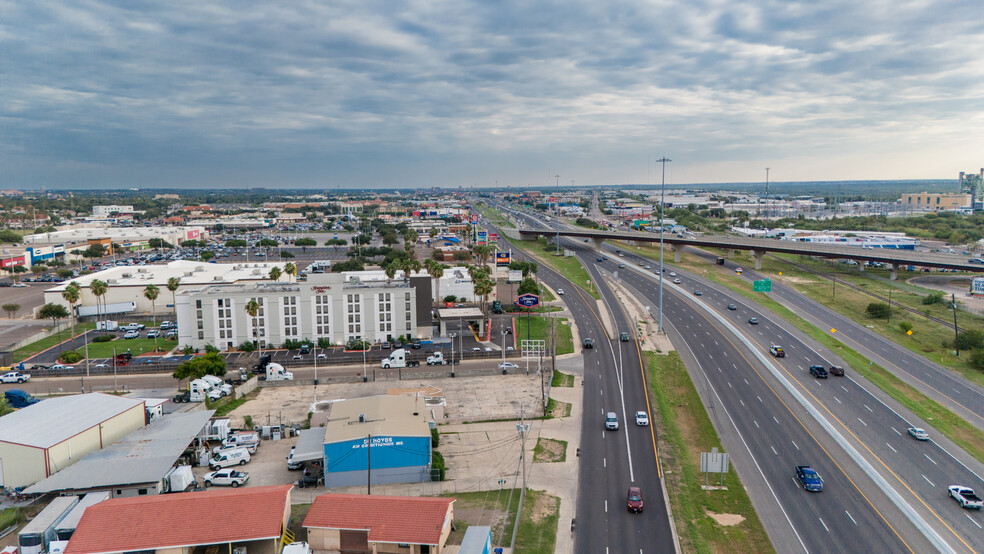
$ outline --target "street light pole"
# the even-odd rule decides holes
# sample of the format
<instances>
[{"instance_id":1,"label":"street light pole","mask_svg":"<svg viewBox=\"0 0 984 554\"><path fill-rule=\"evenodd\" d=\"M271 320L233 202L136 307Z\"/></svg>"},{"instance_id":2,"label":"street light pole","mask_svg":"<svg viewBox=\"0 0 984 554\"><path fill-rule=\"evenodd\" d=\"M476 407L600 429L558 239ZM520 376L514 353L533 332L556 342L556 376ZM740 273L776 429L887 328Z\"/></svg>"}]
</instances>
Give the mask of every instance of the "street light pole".
<instances>
[{"instance_id":1,"label":"street light pole","mask_svg":"<svg viewBox=\"0 0 984 554\"><path fill-rule=\"evenodd\" d=\"M451 339L451 353L450 357L451 367L451 372L452 378L455 374L454 369L454 339L456 335L455 333L451 332L449 335Z\"/></svg>"},{"instance_id":2,"label":"street light pole","mask_svg":"<svg viewBox=\"0 0 984 554\"><path fill-rule=\"evenodd\" d=\"M660 248L659 271L659 291L658 298L659 302L658 317L658 334L663 332L662 318L663 306L663 284L664 262L663 247L664 249L663 237L664 233L665 193L665 164L672 161L664 156L656 162L661 163L662 167L661 193L660 206Z\"/></svg>"}]
</instances>

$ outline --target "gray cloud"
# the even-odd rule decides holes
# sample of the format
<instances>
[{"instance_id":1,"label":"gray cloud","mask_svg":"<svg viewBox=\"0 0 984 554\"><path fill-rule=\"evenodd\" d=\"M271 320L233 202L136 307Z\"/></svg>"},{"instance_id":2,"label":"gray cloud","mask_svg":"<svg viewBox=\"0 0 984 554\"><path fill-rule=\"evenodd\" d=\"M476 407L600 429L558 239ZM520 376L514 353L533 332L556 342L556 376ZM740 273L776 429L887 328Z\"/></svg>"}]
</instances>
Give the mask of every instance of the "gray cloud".
<instances>
[{"instance_id":1,"label":"gray cloud","mask_svg":"<svg viewBox=\"0 0 984 554\"><path fill-rule=\"evenodd\" d=\"M84 1L66 5L0 1L0 162L5 166L0 186L277 186L392 186L430 184L543 184L556 172L580 183L645 182L648 157L672 156L676 182L758 180L766 164L780 180L903 177L947 177L981 165L984 52L977 45L983 29L979 4L971 0L824 2L701 0L690 2L339 2L245 3Z\"/></svg>"}]
</instances>

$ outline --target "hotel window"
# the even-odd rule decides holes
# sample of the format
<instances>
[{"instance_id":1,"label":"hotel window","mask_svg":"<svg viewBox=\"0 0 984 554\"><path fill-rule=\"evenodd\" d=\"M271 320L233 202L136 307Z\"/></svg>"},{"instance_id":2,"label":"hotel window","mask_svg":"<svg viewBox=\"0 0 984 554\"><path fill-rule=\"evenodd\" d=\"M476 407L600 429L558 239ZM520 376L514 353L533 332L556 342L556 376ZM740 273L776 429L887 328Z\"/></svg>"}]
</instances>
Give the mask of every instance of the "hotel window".
<instances>
[{"instance_id":1,"label":"hotel window","mask_svg":"<svg viewBox=\"0 0 984 554\"><path fill-rule=\"evenodd\" d=\"M286 337L296 338L299 334L297 323L297 297L290 296L292 297L283 297L284 333Z\"/></svg>"},{"instance_id":2,"label":"hotel window","mask_svg":"<svg viewBox=\"0 0 984 554\"><path fill-rule=\"evenodd\" d=\"M315 332L317 337L326 337L330 335L329 317L330 309L329 299L328 295L317 295L315 298Z\"/></svg>"},{"instance_id":3,"label":"hotel window","mask_svg":"<svg viewBox=\"0 0 984 554\"><path fill-rule=\"evenodd\" d=\"M357 294L350 294L346 296L346 310L348 314L348 330L349 338L355 338L361 335L362 331L361 320L361 295Z\"/></svg>"}]
</instances>

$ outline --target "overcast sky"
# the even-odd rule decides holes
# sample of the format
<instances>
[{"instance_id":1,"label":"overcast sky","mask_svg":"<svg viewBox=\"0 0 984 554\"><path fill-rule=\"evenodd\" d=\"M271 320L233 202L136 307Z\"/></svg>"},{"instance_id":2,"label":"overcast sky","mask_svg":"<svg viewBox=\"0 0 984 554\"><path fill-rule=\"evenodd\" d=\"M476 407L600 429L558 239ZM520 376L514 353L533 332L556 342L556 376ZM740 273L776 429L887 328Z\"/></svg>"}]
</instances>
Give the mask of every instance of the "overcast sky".
<instances>
[{"instance_id":1,"label":"overcast sky","mask_svg":"<svg viewBox=\"0 0 984 554\"><path fill-rule=\"evenodd\" d=\"M763 181L767 165L773 181L864 179L950 178L984 166L984 10L980 0L701 0L512 2L454 0L234 2L0 0L0 187L219 187L242 186L356 187L508 185L659 183L658 157L668 156L667 183Z\"/></svg>"}]
</instances>

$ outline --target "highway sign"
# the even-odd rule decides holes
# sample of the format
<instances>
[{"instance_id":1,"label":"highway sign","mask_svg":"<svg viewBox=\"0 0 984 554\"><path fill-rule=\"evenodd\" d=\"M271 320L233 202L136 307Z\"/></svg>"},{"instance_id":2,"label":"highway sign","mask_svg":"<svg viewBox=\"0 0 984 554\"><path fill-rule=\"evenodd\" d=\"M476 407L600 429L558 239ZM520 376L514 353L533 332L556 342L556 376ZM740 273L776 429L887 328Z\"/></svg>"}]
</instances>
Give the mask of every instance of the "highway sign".
<instances>
[{"instance_id":1,"label":"highway sign","mask_svg":"<svg viewBox=\"0 0 984 554\"><path fill-rule=\"evenodd\" d=\"M538 295L530 294L523 294L518 297L516 301L517 305L528 308L532 308L538 306L540 302Z\"/></svg>"},{"instance_id":2,"label":"highway sign","mask_svg":"<svg viewBox=\"0 0 984 554\"><path fill-rule=\"evenodd\" d=\"M753 281L753 292L771 292L771 286L772 284L770 279L766 279L764 280L757 280Z\"/></svg>"}]
</instances>

